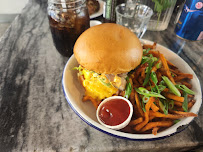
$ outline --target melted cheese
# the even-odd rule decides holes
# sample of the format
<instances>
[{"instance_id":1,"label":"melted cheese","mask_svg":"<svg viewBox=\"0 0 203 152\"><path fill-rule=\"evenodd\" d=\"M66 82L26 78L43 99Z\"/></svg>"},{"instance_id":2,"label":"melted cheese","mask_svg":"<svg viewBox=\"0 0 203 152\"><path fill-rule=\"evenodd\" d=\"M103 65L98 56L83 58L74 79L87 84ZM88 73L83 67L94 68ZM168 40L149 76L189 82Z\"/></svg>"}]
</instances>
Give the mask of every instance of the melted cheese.
<instances>
[{"instance_id":1,"label":"melted cheese","mask_svg":"<svg viewBox=\"0 0 203 152\"><path fill-rule=\"evenodd\" d=\"M96 74L93 72L83 69L83 73L84 77L83 86L84 86L86 91L85 94L85 95L90 96L98 100L101 100L105 98L110 97L118 91L119 90L112 85L111 84L108 80L104 75L100 75Z\"/></svg>"},{"instance_id":2,"label":"melted cheese","mask_svg":"<svg viewBox=\"0 0 203 152\"><path fill-rule=\"evenodd\" d=\"M121 78L119 76L115 75L114 80L114 84L118 89L121 85Z\"/></svg>"}]
</instances>

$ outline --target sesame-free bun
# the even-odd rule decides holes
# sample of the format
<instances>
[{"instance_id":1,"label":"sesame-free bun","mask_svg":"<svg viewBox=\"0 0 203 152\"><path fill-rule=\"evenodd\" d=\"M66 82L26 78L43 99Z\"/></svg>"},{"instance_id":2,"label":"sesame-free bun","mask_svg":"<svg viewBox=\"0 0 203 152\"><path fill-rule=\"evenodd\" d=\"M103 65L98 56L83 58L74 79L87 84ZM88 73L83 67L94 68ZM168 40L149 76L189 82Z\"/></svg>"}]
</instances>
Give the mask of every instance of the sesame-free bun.
<instances>
[{"instance_id":1,"label":"sesame-free bun","mask_svg":"<svg viewBox=\"0 0 203 152\"><path fill-rule=\"evenodd\" d=\"M94 71L98 73L111 74L118 74L128 72L135 68L140 64L142 57L143 52L141 44L139 40L134 33L133 33L128 29L120 25L112 23L105 23L100 25L94 26L90 28L80 35L75 44L74 49L74 54L79 64L86 68L86 69Z\"/></svg>"}]
</instances>

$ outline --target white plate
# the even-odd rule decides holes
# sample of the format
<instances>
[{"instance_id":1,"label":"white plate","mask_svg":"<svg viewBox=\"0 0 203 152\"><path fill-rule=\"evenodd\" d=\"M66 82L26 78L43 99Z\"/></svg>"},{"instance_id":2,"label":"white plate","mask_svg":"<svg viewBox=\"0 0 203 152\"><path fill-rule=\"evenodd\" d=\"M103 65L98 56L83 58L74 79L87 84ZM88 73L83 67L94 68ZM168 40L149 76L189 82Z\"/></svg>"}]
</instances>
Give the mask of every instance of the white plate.
<instances>
[{"instance_id":1,"label":"white plate","mask_svg":"<svg viewBox=\"0 0 203 152\"><path fill-rule=\"evenodd\" d=\"M104 2L102 0L98 0L99 4L100 4L100 8L99 11L91 15L90 14L90 19L92 19L102 15L103 13L103 8Z\"/></svg>"},{"instance_id":2,"label":"white plate","mask_svg":"<svg viewBox=\"0 0 203 152\"><path fill-rule=\"evenodd\" d=\"M90 20L90 27L91 27L98 25L103 23L97 20Z\"/></svg>"},{"instance_id":3,"label":"white plate","mask_svg":"<svg viewBox=\"0 0 203 152\"><path fill-rule=\"evenodd\" d=\"M170 136L183 130L194 118L192 117L185 118L181 119L181 121L169 128L157 134L156 136L152 134L135 134L125 133L107 128L98 123L96 116L96 110L92 104L91 102L82 102L82 98L84 94L84 90L80 83L79 82L77 76L77 71L72 69L77 66L78 66L78 64L73 54L73 56L69 59L63 71L62 84L65 96L70 106L81 119L91 126L103 132L113 136L122 138L126 139L139 140L152 140L165 138ZM193 74L193 78L191 81L191 83L193 87L193 91L196 93L195 98L196 102L190 111L197 114L201 105L202 101L202 95L201 90L200 83L195 73L194 72L186 62L176 54L170 50L165 47L158 44L157 45L157 50L164 54L165 57L179 68L182 72L187 73ZM153 44L153 41L143 40L143 43L148 44Z\"/></svg>"}]
</instances>

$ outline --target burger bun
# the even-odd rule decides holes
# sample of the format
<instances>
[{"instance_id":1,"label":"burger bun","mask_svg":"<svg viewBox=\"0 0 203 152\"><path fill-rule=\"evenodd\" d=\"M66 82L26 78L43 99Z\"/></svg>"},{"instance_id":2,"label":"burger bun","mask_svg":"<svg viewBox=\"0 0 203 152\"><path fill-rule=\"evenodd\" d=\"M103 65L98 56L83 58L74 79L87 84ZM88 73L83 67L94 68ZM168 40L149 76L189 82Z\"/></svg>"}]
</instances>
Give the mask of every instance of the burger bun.
<instances>
[{"instance_id":1,"label":"burger bun","mask_svg":"<svg viewBox=\"0 0 203 152\"><path fill-rule=\"evenodd\" d=\"M74 47L74 54L79 64L85 68L89 70L94 71L98 73L111 74L116 74L125 73L130 71L134 69L140 64L142 57L143 53L142 46L139 40L134 33L125 27L117 24L111 23L103 23L105 24L98 25L90 28L81 34L77 40Z\"/></svg>"}]
</instances>

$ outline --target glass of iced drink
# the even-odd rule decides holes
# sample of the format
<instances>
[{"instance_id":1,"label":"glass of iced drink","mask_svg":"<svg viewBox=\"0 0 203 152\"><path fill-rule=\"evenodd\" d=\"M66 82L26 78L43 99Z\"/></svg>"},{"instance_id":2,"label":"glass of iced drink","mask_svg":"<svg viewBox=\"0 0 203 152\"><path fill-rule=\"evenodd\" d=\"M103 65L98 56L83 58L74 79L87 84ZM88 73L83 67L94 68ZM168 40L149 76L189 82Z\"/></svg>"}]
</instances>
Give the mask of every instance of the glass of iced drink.
<instances>
[{"instance_id":1,"label":"glass of iced drink","mask_svg":"<svg viewBox=\"0 0 203 152\"><path fill-rule=\"evenodd\" d=\"M49 0L48 5L48 9L47 7L49 21L50 29L51 31L54 44L59 53L64 56L69 57L73 54L73 47L77 39L84 31L90 27L90 21L88 12L86 4L86 0Z\"/></svg>"}]
</instances>

